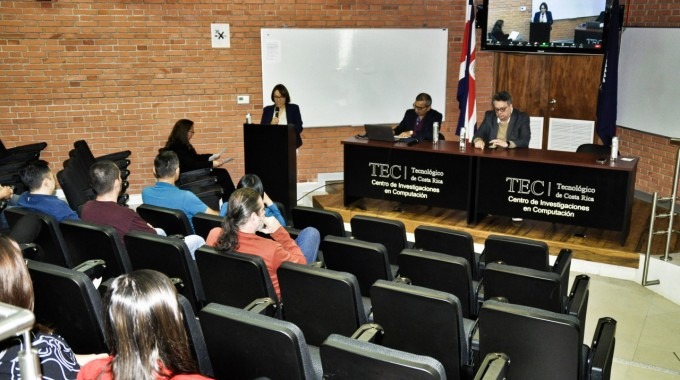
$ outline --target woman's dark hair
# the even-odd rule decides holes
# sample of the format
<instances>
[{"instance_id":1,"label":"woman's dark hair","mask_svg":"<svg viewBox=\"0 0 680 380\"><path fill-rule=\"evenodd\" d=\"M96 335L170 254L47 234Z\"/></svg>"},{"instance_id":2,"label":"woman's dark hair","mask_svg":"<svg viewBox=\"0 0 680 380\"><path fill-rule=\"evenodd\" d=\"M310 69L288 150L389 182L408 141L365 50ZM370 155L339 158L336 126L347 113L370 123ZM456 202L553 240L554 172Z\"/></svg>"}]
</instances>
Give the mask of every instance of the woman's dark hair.
<instances>
[{"instance_id":1,"label":"woman's dark hair","mask_svg":"<svg viewBox=\"0 0 680 380\"><path fill-rule=\"evenodd\" d=\"M113 357L110 370L114 379L144 379L169 378L174 375L194 373L198 372L196 362L192 358L175 287L167 276L159 272L151 270L140 270L116 277L105 296L105 330L110 346L110 353Z\"/></svg>"},{"instance_id":2,"label":"woman's dark hair","mask_svg":"<svg viewBox=\"0 0 680 380\"><path fill-rule=\"evenodd\" d=\"M246 223L253 213L259 212L261 207L260 202L261 196L256 190L249 188L241 188L234 191L229 198L228 203L228 209L222 224L223 233L218 240L217 245L218 249L224 251L232 251L238 249L238 235L239 227Z\"/></svg>"},{"instance_id":3,"label":"woman's dark hair","mask_svg":"<svg viewBox=\"0 0 680 380\"><path fill-rule=\"evenodd\" d=\"M193 128L194 124L193 120L185 119L179 119L175 124L169 136L164 148L160 149L166 149L177 143L185 145L191 147L189 140L189 131Z\"/></svg>"},{"instance_id":4,"label":"woman's dark hair","mask_svg":"<svg viewBox=\"0 0 680 380\"><path fill-rule=\"evenodd\" d=\"M539 6L539 11L541 8L545 8L546 11L548 11L548 6L546 2L542 2Z\"/></svg>"},{"instance_id":5,"label":"woman's dark hair","mask_svg":"<svg viewBox=\"0 0 680 380\"><path fill-rule=\"evenodd\" d=\"M289 93L286 87L282 84L278 84L274 86L274 87L271 94L271 100L274 101L274 94L278 89L278 91L282 97L283 96L286 100L286 104L289 104L291 100L290 97Z\"/></svg>"},{"instance_id":6,"label":"woman's dark hair","mask_svg":"<svg viewBox=\"0 0 680 380\"><path fill-rule=\"evenodd\" d=\"M495 31L501 31L502 33L502 29L504 22L501 18L494 23L493 29L492 27L492 32Z\"/></svg>"},{"instance_id":7,"label":"woman's dark hair","mask_svg":"<svg viewBox=\"0 0 680 380\"><path fill-rule=\"evenodd\" d=\"M16 242L6 236L0 235L0 302L5 303L32 311L34 306L34 293L31 278L23 256Z\"/></svg>"},{"instance_id":8,"label":"woman's dark hair","mask_svg":"<svg viewBox=\"0 0 680 380\"><path fill-rule=\"evenodd\" d=\"M259 193L262 198L264 195L264 190L263 185L261 180L258 175L252 174L245 174L240 180L236 188L249 188L253 189Z\"/></svg>"}]
</instances>

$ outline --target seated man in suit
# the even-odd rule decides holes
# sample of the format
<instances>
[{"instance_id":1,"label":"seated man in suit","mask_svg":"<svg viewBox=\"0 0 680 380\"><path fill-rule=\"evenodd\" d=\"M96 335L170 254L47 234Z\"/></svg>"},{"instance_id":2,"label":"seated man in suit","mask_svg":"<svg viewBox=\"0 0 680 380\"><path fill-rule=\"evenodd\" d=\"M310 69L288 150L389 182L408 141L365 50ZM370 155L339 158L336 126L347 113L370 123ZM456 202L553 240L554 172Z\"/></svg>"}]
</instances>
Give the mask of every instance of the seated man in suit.
<instances>
[{"instance_id":1,"label":"seated man in suit","mask_svg":"<svg viewBox=\"0 0 680 380\"><path fill-rule=\"evenodd\" d=\"M189 191L181 189L175 185L180 173L178 156L175 152L168 150L162 150L156 157L154 161L154 171L157 181L155 185L144 188L142 192L142 197L143 203L156 206L182 210L186 215L193 229L192 219L195 214L202 212L213 215L219 215L218 211L210 208L193 193Z\"/></svg>"},{"instance_id":2,"label":"seated man in suit","mask_svg":"<svg viewBox=\"0 0 680 380\"><path fill-rule=\"evenodd\" d=\"M165 231L159 228L155 228L142 219L134 210L118 204L117 200L122 188L122 181L119 168L111 161L105 160L93 164L89 172L91 185L97 196L95 200L88 201L82 208L82 219L92 223L110 226L115 228L121 240L129 231L139 231L166 236ZM204 239L197 235L190 235L183 238L193 256L196 249L205 244Z\"/></svg>"},{"instance_id":3,"label":"seated man in suit","mask_svg":"<svg viewBox=\"0 0 680 380\"><path fill-rule=\"evenodd\" d=\"M30 163L19 171L22 182L28 187L29 191L22 193L17 203L17 206L50 215L58 222L68 219L75 220L79 220L78 214L70 208L68 204L54 195L56 188L56 179L47 162L43 160L37 160Z\"/></svg>"},{"instance_id":4,"label":"seated man in suit","mask_svg":"<svg viewBox=\"0 0 680 380\"><path fill-rule=\"evenodd\" d=\"M420 93L416 98L412 109L408 109L405 113L403 119L400 123L394 130L395 135L401 138L416 137L419 141L428 140L432 140L433 136L433 123L436 122L441 126L442 118L442 114L431 108L432 100L429 94L424 93Z\"/></svg>"},{"instance_id":5,"label":"seated man in suit","mask_svg":"<svg viewBox=\"0 0 680 380\"><path fill-rule=\"evenodd\" d=\"M484 119L481 125L473 137L473 141L475 148L483 148L487 145L492 148L500 147L507 148L525 148L529 146L531 136L529 115L513 108L511 95L507 91L502 91L494 94L492 102L494 110L486 111Z\"/></svg>"}]
</instances>

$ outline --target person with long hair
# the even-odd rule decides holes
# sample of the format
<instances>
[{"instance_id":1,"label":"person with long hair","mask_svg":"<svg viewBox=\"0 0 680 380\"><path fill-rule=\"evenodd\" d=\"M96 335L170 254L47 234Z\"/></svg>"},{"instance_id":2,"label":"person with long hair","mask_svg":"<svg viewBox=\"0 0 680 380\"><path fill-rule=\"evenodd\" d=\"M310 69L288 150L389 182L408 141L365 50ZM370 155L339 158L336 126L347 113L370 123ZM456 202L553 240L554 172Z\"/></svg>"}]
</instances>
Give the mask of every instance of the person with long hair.
<instances>
[{"instance_id":1,"label":"person with long hair","mask_svg":"<svg viewBox=\"0 0 680 380\"><path fill-rule=\"evenodd\" d=\"M5 236L0 235L0 302L33 311L34 303L34 297L33 286L27 266L16 242ZM64 339L42 325L36 325L30 334L32 347L37 351L42 373L44 379L75 379L80 368L78 359ZM23 339L13 337L0 342L0 379L20 379L19 352L24 350L24 344Z\"/></svg>"},{"instance_id":2,"label":"person with long hair","mask_svg":"<svg viewBox=\"0 0 680 380\"><path fill-rule=\"evenodd\" d=\"M227 214L222 223L222 233L217 242L217 248L222 251L235 251L241 253L256 255L262 257L266 265L276 293L280 298L280 292L277 274L277 270L282 263L286 261L303 264L307 264L307 260L299 247L277 220L275 217L265 217L264 203L259 193L252 188L237 189L230 198ZM271 239L258 236L257 232L269 235Z\"/></svg>"},{"instance_id":3,"label":"person with long hair","mask_svg":"<svg viewBox=\"0 0 680 380\"><path fill-rule=\"evenodd\" d=\"M218 154L216 159L210 160L211 154L198 154L191 143L191 140L195 134L195 130L194 121L187 119L180 119L175 124L171 132L165 145L161 150L170 150L175 152L179 159L181 173L199 169L212 168L212 173L217 179L217 183L223 188L222 200L226 201L235 189L234 184L228 170L222 167L228 160L220 160L222 153Z\"/></svg>"},{"instance_id":4,"label":"person with long hair","mask_svg":"<svg viewBox=\"0 0 680 380\"><path fill-rule=\"evenodd\" d=\"M271 99L275 104L264 107L260 124L279 125L294 125L296 133L296 149L303 145L301 134L303 130L303 122L301 116L300 109L298 105L291 103L291 99L288 89L282 84L278 84L274 86L271 95Z\"/></svg>"},{"instance_id":5,"label":"person with long hair","mask_svg":"<svg viewBox=\"0 0 680 380\"><path fill-rule=\"evenodd\" d=\"M143 380L199 380L208 378L199 374L197 365L192 357L175 288L168 277L161 273L151 270L140 270L120 276L114 280L105 296L105 330L110 346L109 357L91 361L83 367L78 375L78 380L106 380L113 379L126 380L130 379Z\"/></svg>"}]
</instances>

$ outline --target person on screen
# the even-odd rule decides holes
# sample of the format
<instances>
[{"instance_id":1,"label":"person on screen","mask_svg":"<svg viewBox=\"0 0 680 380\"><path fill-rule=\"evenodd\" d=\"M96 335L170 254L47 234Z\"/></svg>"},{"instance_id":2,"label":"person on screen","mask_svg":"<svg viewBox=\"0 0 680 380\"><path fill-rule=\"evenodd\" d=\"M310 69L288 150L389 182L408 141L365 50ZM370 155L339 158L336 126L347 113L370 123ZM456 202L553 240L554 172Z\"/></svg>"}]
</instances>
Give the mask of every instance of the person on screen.
<instances>
[{"instance_id":1,"label":"person on screen","mask_svg":"<svg viewBox=\"0 0 680 380\"><path fill-rule=\"evenodd\" d=\"M505 34L503 31L504 20L500 19L495 22L491 32L492 39L495 41L503 43L503 42L507 42L509 39L509 34Z\"/></svg>"},{"instance_id":2,"label":"person on screen","mask_svg":"<svg viewBox=\"0 0 680 380\"><path fill-rule=\"evenodd\" d=\"M442 114L431 108L432 99L429 94L423 93L419 93L416 98L412 108L406 111L402 120L398 126L394 130L394 134L401 138L416 137L419 141L428 140L432 140L433 136L433 123L438 122L441 127L442 119Z\"/></svg>"},{"instance_id":3,"label":"person on screen","mask_svg":"<svg viewBox=\"0 0 680 380\"><path fill-rule=\"evenodd\" d=\"M529 146L531 136L530 125L530 118L527 114L513 108L511 95L504 90L493 95L492 102L494 109L486 111L484 119L481 125L473 137L473 143L476 148L482 149L488 146L491 148L501 147L510 149L515 148L525 148Z\"/></svg>"},{"instance_id":4,"label":"person on screen","mask_svg":"<svg viewBox=\"0 0 680 380\"><path fill-rule=\"evenodd\" d=\"M190 142L195 134L194 121L187 119L180 119L175 124L164 147L158 150L161 152L165 150L169 150L175 152L179 160L179 165L180 173L191 171L199 169L211 168L211 175L217 178L217 183L223 188L222 200L226 201L231 193L236 189L228 170L222 167L228 160L220 160L222 153L217 154L217 157L211 160L211 154L198 154Z\"/></svg>"},{"instance_id":5,"label":"person on screen","mask_svg":"<svg viewBox=\"0 0 680 380\"><path fill-rule=\"evenodd\" d=\"M552 14L549 10L548 12L548 7L547 3L543 2L542 2L539 7L539 11L534 14L533 22L536 23L547 23L551 25L553 24L553 19Z\"/></svg>"},{"instance_id":6,"label":"person on screen","mask_svg":"<svg viewBox=\"0 0 680 380\"><path fill-rule=\"evenodd\" d=\"M300 110L298 105L290 103L291 99L287 88L282 84L277 84L273 89L271 95L271 99L275 104L264 107L260 124L283 125L294 125L296 132L296 149L300 147L303 143L301 138L301 134L303 130L303 122L301 116Z\"/></svg>"}]
</instances>

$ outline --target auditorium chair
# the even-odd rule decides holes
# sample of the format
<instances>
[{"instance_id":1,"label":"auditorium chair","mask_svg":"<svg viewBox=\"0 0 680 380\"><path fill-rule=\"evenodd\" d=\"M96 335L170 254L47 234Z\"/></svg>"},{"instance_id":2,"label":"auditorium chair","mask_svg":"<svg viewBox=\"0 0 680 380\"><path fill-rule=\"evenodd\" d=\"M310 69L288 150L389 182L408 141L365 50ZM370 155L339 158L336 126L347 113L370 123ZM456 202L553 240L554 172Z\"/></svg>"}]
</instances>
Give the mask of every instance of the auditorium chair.
<instances>
[{"instance_id":1,"label":"auditorium chair","mask_svg":"<svg viewBox=\"0 0 680 380\"><path fill-rule=\"evenodd\" d=\"M211 364L204 335L197 317L193 310L191 303L188 299L180 294L178 294L178 300L180 308L183 314L183 322L186 330L190 348L193 357L196 361L198 365L200 373L206 376L213 376L212 364Z\"/></svg>"},{"instance_id":2,"label":"auditorium chair","mask_svg":"<svg viewBox=\"0 0 680 380\"><path fill-rule=\"evenodd\" d=\"M371 242L383 244L387 250L389 260L391 265L398 267L399 263L399 253L404 249L412 246L407 240L405 227L403 222L396 220L364 215L357 215L351 218L350 223L352 231L352 236L356 239Z\"/></svg>"},{"instance_id":3,"label":"auditorium chair","mask_svg":"<svg viewBox=\"0 0 680 380\"><path fill-rule=\"evenodd\" d=\"M269 273L262 257L256 255L234 252L221 252L214 248L204 245L195 252L196 264L205 294L206 303L216 303L241 308L256 308L267 315L280 317L280 307L278 297L273 286Z\"/></svg>"},{"instance_id":4,"label":"auditorium chair","mask_svg":"<svg viewBox=\"0 0 680 380\"><path fill-rule=\"evenodd\" d=\"M332 334L321 344L320 355L325 379L344 380L353 380L357 379L368 380L398 379L421 380L442 380L447 379L444 368L440 362L428 356L417 355L372 343L350 338L336 334Z\"/></svg>"},{"instance_id":5,"label":"auditorium chair","mask_svg":"<svg viewBox=\"0 0 680 380\"><path fill-rule=\"evenodd\" d=\"M194 234L194 230L190 223L186 214L181 210L147 204L142 204L137 206L136 211L141 217L143 219L154 227L163 229L167 236L176 235L186 236Z\"/></svg>"},{"instance_id":6,"label":"auditorium chair","mask_svg":"<svg viewBox=\"0 0 680 380\"><path fill-rule=\"evenodd\" d=\"M70 256L62 234L57 223L52 216L20 207L13 207L5 209L4 213L11 229L24 215L31 214L36 215L41 221L41 228L40 232L33 242L40 246L44 254L41 261L61 266L67 268L73 268L73 263Z\"/></svg>"},{"instance_id":7,"label":"auditorium chair","mask_svg":"<svg viewBox=\"0 0 680 380\"><path fill-rule=\"evenodd\" d=\"M579 153L590 153L599 155L603 157L609 158L611 151L611 147L603 145L587 143L586 144L582 144L577 147L576 152Z\"/></svg>"},{"instance_id":8,"label":"auditorium chair","mask_svg":"<svg viewBox=\"0 0 680 380\"><path fill-rule=\"evenodd\" d=\"M192 220L195 233L200 236L206 239L209 233L213 228L220 227L224 218L224 217L217 215L202 213L198 213L193 216Z\"/></svg>"},{"instance_id":9,"label":"auditorium chair","mask_svg":"<svg viewBox=\"0 0 680 380\"><path fill-rule=\"evenodd\" d=\"M475 375L474 380L503 380L507 379L507 373L510 362L510 358L504 353L488 353L485 357Z\"/></svg>"},{"instance_id":10,"label":"auditorium chair","mask_svg":"<svg viewBox=\"0 0 680 380\"><path fill-rule=\"evenodd\" d=\"M108 352L107 344L104 329L104 317L101 296L88 276L78 271L51 264L27 260L28 269L32 279L35 298L34 313L36 317L36 322L49 327L53 329L66 340L75 353L82 354L87 354Z\"/></svg>"},{"instance_id":11,"label":"auditorium chair","mask_svg":"<svg viewBox=\"0 0 680 380\"><path fill-rule=\"evenodd\" d=\"M0 164L5 164L15 162L20 162L24 163L39 159L41 152L47 147L47 143L44 142L28 144L7 148L0 139Z\"/></svg>"},{"instance_id":12,"label":"auditorium chair","mask_svg":"<svg viewBox=\"0 0 680 380\"><path fill-rule=\"evenodd\" d=\"M611 318L600 318L594 334L591 346L583 344L583 327L576 317L535 308L490 300L484 303L480 311L479 320L479 343L480 353L483 357L492 352L502 352L510 358L510 364L507 369L507 379L535 379L570 380L609 379L615 344L616 321Z\"/></svg>"},{"instance_id":13,"label":"auditorium chair","mask_svg":"<svg viewBox=\"0 0 680 380\"><path fill-rule=\"evenodd\" d=\"M479 270L479 258L480 254L477 254L474 249L474 241L471 235L467 232L441 227L421 225L414 230L414 240L415 238L414 248L427 251L437 252L454 256L460 257L468 261L472 274L474 280L479 281L481 278Z\"/></svg>"},{"instance_id":14,"label":"auditorium chair","mask_svg":"<svg viewBox=\"0 0 680 380\"><path fill-rule=\"evenodd\" d=\"M291 216L293 225L296 229L301 230L307 227L313 227L318 230L322 239L328 235L342 237L346 237L350 235L345 229L343 218L338 212L303 206L294 206L291 211Z\"/></svg>"},{"instance_id":15,"label":"auditorium chair","mask_svg":"<svg viewBox=\"0 0 680 380\"><path fill-rule=\"evenodd\" d=\"M195 310L200 310L206 300L196 264L183 240L173 237L169 237L143 232L133 231L124 236L124 241L133 270L142 269L151 269L163 273L170 278L176 285L179 293L186 297L191 303Z\"/></svg>"},{"instance_id":16,"label":"auditorium chair","mask_svg":"<svg viewBox=\"0 0 680 380\"><path fill-rule=\"evenodd\" d=\"M283 319L296 324L303 332L309 345L318 346L331 334L340 334L346 336L350 336L362 325L368 321L356 277L349 273L333 271L333 270L289 262L285 262L278 268L277 272L283 303Z\"/></svg>"},{"instance_id":17,"label":"auditorium chair","mask_svg":"<svg viewBox=\"0 0 680 380\"><path fill-rule=\"evenodd\" d=\"M484 244L484 248L480 260L483 264L501 261L509 265L519 266L527 268L546 271L549 270L549 249L545 242L529 239L503 235L493 235L488 236Z\"/></svg>"},{"instance_id":18,"label":"auditorium chair","mask_svg":"<svg viewBox=\"0 0 680 380\"><path fill-rule=\"evenodd\" d=\"M219 210L220 205L219 202L223 193L223 189L217 182L217 178L212 175L212 168L205 168L203 169L198 169L181 173L175 185L181 189L191 191L208 206L215 210Z\"/></svg>"},{"instance_id":19,"label":"auditorium chair","mask_svg":"<svg viewBox=\"0 0 680 380\"><path fill-rule=\"evenodd\" d=\"M376 280L380 279L391 281L395 278L388 259L386 248L381 244L362 241L345 237L327 236L322 240L321 249L323 252L325 264L327 268L332 270L351 273L357 278L362 296L369 297L371 287Z\"/></svg>"},{"instance_id":20,"label":"auditorium chair","mask_svg":"<svg viewBox=\"0 0 680 380\"><path fill-rule=\"evenodd\" d=\"M199 312L199 319L205 338L215 378L220 379L245 379L266 378L286 380L321 379L322 373L318 350L310 352L303 334L298 327L289 322L251 312L241 309L214 303L210 303Z\"/></svg>"},{"instance_id":21,"label":"auditorium chair","mask_svg":"<svg viewBox=\"0 0 680 380\"><path fill-rule=\"evenodd\" d=\"M131 151L127 150L107 154L101 156L95 157L88 144L85 140L79 140L74 142L74 147L76 152L88 168L93 164L98 161L108 160L112 161L122 170L126 169L129 165L131 161L127 159L131 155Z\"/></svg>"},{"instance_id":22,"label":"auditorium chair","mask_svg":"<svg viewBox=\"0 0 680 380\"><path fill-rule=\"evenodd\" d=\"M410 284L450 293L459 299L462 312L464 318L475 318L478 312L478 294L480 283L472 280L471 269L468 261L462 258L441 253L409 249L405 249L400 254L400 259L399 275L407 280Z\"/></svg>"},{"instance_id":23,"label":"auditorium chair","mask_svg":"<svg viewBox=\"0 0 680 380\"><path fill-rule=\"evenodd\" d=\"M374 323L382 327L383 333L378 341L381 345L419 355L429 356L439 361L445 368L447 378L453 379L464 378L472 378L473 368L473 358L470 342L476 322L462 317L462 308L458 299L449 293L407 284L379 280L371 287L371 299L373 310Z\"/></svg>"}]
</instances>

